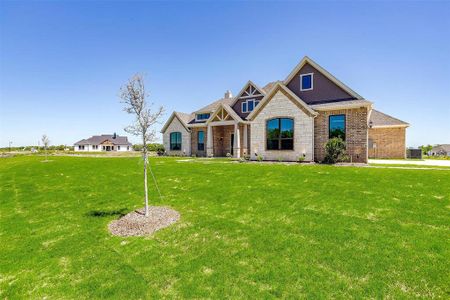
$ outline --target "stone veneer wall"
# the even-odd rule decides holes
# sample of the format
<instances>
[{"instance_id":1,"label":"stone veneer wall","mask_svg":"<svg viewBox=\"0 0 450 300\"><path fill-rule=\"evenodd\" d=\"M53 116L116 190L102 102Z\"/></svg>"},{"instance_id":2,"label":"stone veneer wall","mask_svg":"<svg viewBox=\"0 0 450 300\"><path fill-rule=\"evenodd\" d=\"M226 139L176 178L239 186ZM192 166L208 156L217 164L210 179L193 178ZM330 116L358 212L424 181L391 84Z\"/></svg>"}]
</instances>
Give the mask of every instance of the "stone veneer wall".
<instances>
[{"instance_id":1,"label":"stone veneer wall","mask_svg":"<svg viewBox=\"0 0 450 300\"><path fill-rule=\"evenodd\" d=\"M288 98L282 91L278 91L254 119L251 125L250 150L251 158L256 160L257 156L254 154L262 155L265 160L276 160L281 159L287 161L297 161L299 157L305 153L305 161L313 161L313 117L308 115ZM266 121L278 117L286 117L294 119L294 150L266 150Z\"/></svg>"},{"instance_id":2,"label":"stone veneer wall","mask_svg":"<svg viewBox=\"0 0 450 300\"><path fill-rule=\"evenodd\" d=\"M207 127L195 127L191 128L191 154L199 157L203 157L206 156L207 140ZM199 151L198 148L198 132L203 130L204 134L204 151Z\"/></svg>"},{"instance_id":3,"label":"stone veneer wall","mask_svg":"<svg viewBox=\"0 0 450 300\"><path fill-rule=\"evenodd\" d=\"M191 135L182 124L177 117L174 117L172 121L163 134L163 144L167 153L170 155L184 155L191 156ZM181 132L182 136L182 140L181 151L170 151L170 132Z\"/></svg>"},{"instance_id":4,"label":"stone veneer wall","mask_svg":"<svg viewBox=\"0 0 450 300\"><path fill-rule=\"evenodd\" d=\"M322 161L325 156L325 144L327 143L329 136L329 116L342 114L346 115L346 135L347 153L351 158L352 162L356 162L367 163L367 151L368 147L367 143L368 135L368 128L367 124L368 112L367 108L363 107L363 108L327 111L319 111L319 115L315 118L314 143L315 161Z\"/></svg>"},{"instance_id":5,"label":"stone veneer wall","mask_svg":"<svg viewBox=\"0 0 450 300\"><path fill-rule=\"evenodd\" d=\"M397 127L395 128L369 128L369 148L368 152L369 158L399 158L404 159L406 156L406 127Z\"/></svg>"}]
</instances>

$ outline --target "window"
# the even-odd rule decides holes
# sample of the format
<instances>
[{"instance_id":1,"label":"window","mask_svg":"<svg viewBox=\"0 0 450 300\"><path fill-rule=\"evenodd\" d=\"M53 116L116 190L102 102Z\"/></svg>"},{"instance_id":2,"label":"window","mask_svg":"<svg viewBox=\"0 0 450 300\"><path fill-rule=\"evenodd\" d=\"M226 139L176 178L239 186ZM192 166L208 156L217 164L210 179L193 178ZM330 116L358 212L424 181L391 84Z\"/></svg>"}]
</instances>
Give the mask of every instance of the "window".
<instances>
[{"instance_id":1,"label":"window","mask_svg":"<svg viewBox=\"0 0 450 300\"><path fill-rule=\"evenodd\" d=\"M209 119L210 115L210 113L204 113L200 114L197 114L196 116L197 120L205 120Z\"/></svg>"},{"instance_id":2,"label":"window","mask_svg":"<svg viewBox=\"0 0 450 300\"><path fill-rule=\"evenodd\" d=\"M92 146L93 150L97 150L98 149L98 145L94 145Z\"/></svg>"},{"instance_id":3,"label":"window","mask_svg":"<svg viewBox=\"0 0 450 300\"><path fill-rule=\"evenodd\" d=\"M198 151L204 151L205 146L204 143L204 131L198 131Z\"/></svg>"},{"instance_id":4,"label":"window","mask_svg":"<svg viewBox=\"0 0 450 300\"><path fill-rule=\"evenodd\" d=\"M300 91L305 91L312 90L313 88L313 73L310 73L306 74L301 74L300 77Z\"/></svg>"},{"instance_id":5,"label":"window","mask_svg":"<svg viewBox=\"0 0 450 300\"><path fill-rule=\"evenodd\" d=\"M245 113L247 112L247 102L245 101L243 102L242 103L242 112Z\"/></svg>"},{"instance_id":6,"label":"window","mask_svg":"<svg viewBox=\"0 0 450 300\"><path fill-rule=\"evenodd\" d=\"M170 150L181 150L181 133L179 132L174 132L170 133Z\"/></svg>"},{"instance_id":7,"label":"window","mask_svg":"<svg viewBox=\"0 0 450 300\"><path fill-rule=\"evenodd\" d=\"M79 145L78 148L78 150L84 150L84 145Z\"/></svg>"},{"instance_id":8,"label":"window","mask_svg":"<svg viewBox=\"0 0 450 300\"><path fill-rule=\"evenodd\" d=\"M129 146L127 146L127 152L129 150Z\"/></svg>"},{"instance_id":9,"label":"window","mask_svg":"<svg viewBox=\"0 0 450 300\"><path fill-rule=\"evenodd\" d=\"M120 150L120 146L117 146L117 150Z\"/></svg>"},{"instance_id":10,"label":"window","mask_svg":"<svg viewBox=\"0 0 450 300\"><path fill-rule=\"evenodd\" d=\"M294 128L294 123L293 119L287 118L277 118L266 121L266 132L267 146L267 150L293 150Z\"/></svg>"},{"instance_id":11,"label":"window","mask_svg":"<svg viewBox=\"0 0 450 300\"><path fill-rule=\"evenodd\" d=\"M330 115L329 118L329 136L330 140L332 138L339 137L343 140L345 141L346 133L346 119L345 115Z\"/></svg>"},{"instance_id":12,"label":"window","mask_svg":"<svg viewBox=\"0 0 450 300\"><path fill-rule=\"evenodd\" d=\"M255 107L259 104L260 100L249 99L247 100L242 102L241 107L242 112L244 113L248 113L253 111Z\"/></svg>"}]
</instances>

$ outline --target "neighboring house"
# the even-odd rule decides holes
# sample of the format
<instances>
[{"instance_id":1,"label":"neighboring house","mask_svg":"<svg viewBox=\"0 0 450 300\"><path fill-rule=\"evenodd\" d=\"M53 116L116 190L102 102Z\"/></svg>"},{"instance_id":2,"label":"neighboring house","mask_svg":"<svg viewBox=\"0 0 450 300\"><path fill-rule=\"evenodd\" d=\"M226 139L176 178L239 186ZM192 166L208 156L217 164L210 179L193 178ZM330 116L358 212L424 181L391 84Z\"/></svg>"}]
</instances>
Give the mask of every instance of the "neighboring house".
<instances>
[{"instance_id":1,"label":"neighboring house","mask_svg":"<svg viewBox=\"0 0 450 300\"><path fill-rule=\"evenodd\" d=\"M305 56L283 81L277 81L266 84L262 89L251 81L247 82L240 92L234 98L228 90L224 97L190 114L173 112L162 129L164 146L169 155L187 155L220 157L230 155L237 157L247 155L254 159L260 156L266 160L278 160L297 161L301 156L306 161L322 161L325 156L324 146L331 137L342 137L347 145L347 152L352 162L367 162L369 153L376 157L405 157L405 129L408 124L372 109L373 104L362 97L309 58ZM369 138L377 151L369 152ZM395 144L389 141L395 138Z\"/></svg>"},{"instance_id":2,"label":"neighboring house","mask_svg":"<svg viewBox=\"0 0 450 300\"><path fill-rule=\"evenodd\" d=\"M119 136L115 133L111 135L104 134L102 135L93 136L87 139L80 140L74 144L74 151L128 151L132 150L132 144L128 142L128 138L125 136Z\"/></svg>"},{"instance_id":3,"label":"neighboring house","mask_svg":"<svg viewBox=\"0 0 450 300\"><path fill-rule=\"evenodd\" d=\"M442 144L440 145L434 146L429 152L430 155L433 156L450 156L450 144Z\"/></svg>"}]
</instances>

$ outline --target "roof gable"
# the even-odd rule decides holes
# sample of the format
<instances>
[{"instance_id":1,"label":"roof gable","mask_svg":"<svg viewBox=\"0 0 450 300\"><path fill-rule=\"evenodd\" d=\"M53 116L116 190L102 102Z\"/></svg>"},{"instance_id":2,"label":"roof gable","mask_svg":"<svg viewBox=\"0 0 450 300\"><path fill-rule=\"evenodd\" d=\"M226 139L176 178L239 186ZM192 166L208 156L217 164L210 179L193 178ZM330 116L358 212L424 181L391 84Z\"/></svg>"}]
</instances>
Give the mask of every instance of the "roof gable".
<instances>
[{"instance_id":1,"label":"roof gable","mask_svg":"<svg viewBox=\"0 0 450 300\"><path fill-rule=\"evenodd\" d=\"M310 108L307 104L291 91L281 82L277 82L272 88L270 92L265 95L258 106L257 105L251 114L246 118L249 120L253 120L259 113L272 99L275 94L280 91L300 109L310 116L315 116L318 114Z\"/></svg>"},{"instance_id":2,"label":"roof gable","mask_svg":"<svg viewBox=\"0 0 450 300\"><path fill-rule=\"evenodd\" d=\"M339 80L311 59L309 57L305 56L290 73L283 82L287 87L303 67L307 65L311 66L314 69L339 88L351 97L358 99L364 98L361 96Z\"/></svg>"},{"instance_id":3,"label":"roof gable","mask_svg":"<svg viewBox=\"0 0 450 300\"><path fill-rule=\"evenodd\" d=\"M171 124L174 118L177 118L179 121L187 131L190 131L187 124L189 121L191 115L189 114L181 113L177 112L173 112L172 114L161 129L161 133L164 133L169 125Z\"/></svg>"},{"instance_id":4,"label":"roof gable","mask_svg":"<svg viewBox=\"0 0 450 300\"><path fill-rule=\"evenodd\" d=\"M243 121L229 105L225 104L220 104L219 108L215 110L215 111L210 117L206 123L207 124L214 122L229 121L233 121L242 122Z\"/></svg>"}]
</instances>

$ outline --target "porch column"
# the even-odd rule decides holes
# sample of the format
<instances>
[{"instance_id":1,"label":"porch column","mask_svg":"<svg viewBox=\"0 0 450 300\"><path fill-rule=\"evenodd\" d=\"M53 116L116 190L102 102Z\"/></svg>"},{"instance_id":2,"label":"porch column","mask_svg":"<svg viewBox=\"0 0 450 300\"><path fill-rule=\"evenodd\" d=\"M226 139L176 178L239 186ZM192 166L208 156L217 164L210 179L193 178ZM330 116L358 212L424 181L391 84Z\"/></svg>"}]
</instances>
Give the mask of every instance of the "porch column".
<instances>
[{"instance_id":1,"label":"porch column","mask_svg":"<svg viewBox=\"0 0 450 300\"><path fill-rule=\"evenodd\" d=\"M240 133L239 124L237 123L235 123L234 130L234 148L233 150L235 159L236 158L240 158Z\"/></svg>"},{"instance_id":2,"label":"porch column","mask_svg":"<svg viewBox=\"0 0 450 300\"><path fill-rule=\"evenodd\" d=\"M208 125L207 130L207 134L206 138L207 142L207 147L206 151L207 157L211 157L213 154L213 141L212 126L210 125Z\"/></svg>"},{"instance_id":3,"label":"porch column","mask_svg":"<svg viewBox=\"0 0 450 300\"><path fill-rule=\"evenodd\" d=\"M248 133L247 124L244 124L243 127L243 149L244 155L248 155Z\"/></svg>"}]
</instances>

